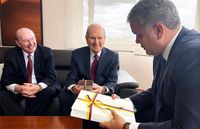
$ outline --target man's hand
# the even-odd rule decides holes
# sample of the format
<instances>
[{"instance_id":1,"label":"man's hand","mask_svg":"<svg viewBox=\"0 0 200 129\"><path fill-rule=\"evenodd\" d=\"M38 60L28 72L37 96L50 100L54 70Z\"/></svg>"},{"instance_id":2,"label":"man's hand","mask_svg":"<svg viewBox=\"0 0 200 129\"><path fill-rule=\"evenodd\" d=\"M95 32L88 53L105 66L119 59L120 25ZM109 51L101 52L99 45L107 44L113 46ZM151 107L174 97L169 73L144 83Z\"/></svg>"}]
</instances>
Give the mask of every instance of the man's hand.
<instances>
[{"instance_id":1,"label":"man's hand","mask_svg":"<svg viewBox=\"0 0 200 129\"><path fill-rule=\"evenodd\" d=\"M24 85L18 85L15 87L15 91L21 94L22 96L30 98L34 98L37 96L35 94L39 92L41 90L39 85L35 84L28 83L24 83Z\"/></svg>"},{"instance_id":2,"label":"man's hand","mask_svg":"<svg viewBox=\"0 0 200 129\"><path fill-rule=\"evenodd\" d=\"M111 129L122 129L124 124L125 124L125 120L119 115L114 111L112 109L111 112L113 117L112 120L105 122L101 122L100 125L101 127Z\"/></svg>"},{"instance_id":3,"label":"man's hand","mask_svg":"<svg viewBox=\"0 0 200 129\"><path fill-rule=\"evenodd\" d=\"M99 86L98 84L94 84L92 89L91 92L97 93L104 94L105 90L106 90L105 86Z\"/></svg>"},{"instance_id":4,"label":"man's hand","mask_svg":"<svg viewBox=\"0 0 200 129\"><path fill-rule=\"evenodd\" d=\"M81 89L78 85L76 85L71 88L73 89L71 89L74 94L78 95L80 93Z\"/></svg>"},{"instance_id":5,"label":"man's hand","mask_svg":"<svg viewBox=\"0 0 200 129\"><path fill-rule=\"evenodd\" d=\"M116 94L112 94L112 99L121 98Z\"/></svg>"}]
</instances>

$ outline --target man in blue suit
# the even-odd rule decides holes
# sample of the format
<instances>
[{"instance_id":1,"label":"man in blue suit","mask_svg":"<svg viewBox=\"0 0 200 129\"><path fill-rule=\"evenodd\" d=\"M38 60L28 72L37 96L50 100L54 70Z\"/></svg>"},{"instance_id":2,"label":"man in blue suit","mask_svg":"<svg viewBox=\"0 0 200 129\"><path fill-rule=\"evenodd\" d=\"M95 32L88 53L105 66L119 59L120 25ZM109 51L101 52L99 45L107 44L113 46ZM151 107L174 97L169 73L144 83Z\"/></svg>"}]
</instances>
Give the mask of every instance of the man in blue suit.
<instances>
[{"instance_id":1,"label":"man in blue suit","mask_svg":"<svg viewBox=\"0 0 200 129\"><path fill-rule=\"evenodd\" d=\"M91 24L88 28L86 34L86 39L88 46L77 49L72 52L71 63L71 68L67 78L64 84L65 89L64 89L60 95L60 105L61 115L70 115L72 105L80 91L81 90L79 86L77 85L78 81L83 79L86 80L94 80L94 85L91 87L93 87L92 92L103 94L111 95L113 92L115 88L117 80L117 72L119 65L119 59L118 54L104 47L105 39L105 31L103 27L101 25L97 24ZM94 60L94 55L98 55L98 62L95 77L95 79L92 78L91 73L92 65Z\"/></svg>"},{"instance_id":2,"label":"man in blue suit","mask_svg":"<svg viewBox=\"0 0 200 129\"><path fill-rule=\"evenodd\" d=\"M0 106L3 112L3 115L43 115L46 109L50 103L53 99L58 93L60 86L58 83L56 83L55 65L53 61L53 54L51 49L37 44L35 35L33 31L27 28L22 28L17 30L16 35L16 42L17 46L6 51L5 56L5 62L2 76L1 81L2 91L0 91ZM25 110L20 106L20 101L24 99L26 100Z\"/></svg>"},{"instance_id":3,"label":"man in blue suit","mask_svg":"<svg viewBox=\"0 0 200 129\"><path fill-rule=\"evenodd\" d=\"M175 5L169 0L140 0L131 10L128 16L128 21L133 33L136 34L136 43L140 43L143 48L145 49L147 54L154 55L153 68L153 73L154 77L152 87L146 91L129 97L137 111L136 114L136 122L128 123L123 120L116 112L112 111L113 119L108 122L102 122L100 126L112 129L183 129L199 129L200 125L200 78L200 57L199 59L200 51L200 34L193 30L189 30L182 26Z\"/></svg>"}]
</instances>

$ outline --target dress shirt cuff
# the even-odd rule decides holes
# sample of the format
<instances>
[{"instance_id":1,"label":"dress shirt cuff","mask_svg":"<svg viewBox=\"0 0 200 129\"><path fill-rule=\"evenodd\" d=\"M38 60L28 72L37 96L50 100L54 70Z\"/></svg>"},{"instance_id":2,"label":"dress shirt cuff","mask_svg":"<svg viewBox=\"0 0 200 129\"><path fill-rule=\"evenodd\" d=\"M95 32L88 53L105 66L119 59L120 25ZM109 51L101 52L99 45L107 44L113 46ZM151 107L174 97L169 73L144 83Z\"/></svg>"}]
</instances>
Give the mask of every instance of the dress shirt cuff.
<instances>
[{"instance_id":1,"label":"dress shirt cuff","mask_svg":"<svg viewBox=\"0 0 200 129\"><path fill-rule=\"evenodd\" d=\"M105 87L106 91L105 89L104 95L105 94L109 92L109 88L107 86L103 85L102 87ZM94 83L93 86L94 84L98 85L99 84Z\"/></svg>"},{"instance_id":2,"label":"dress shirt cuff","mask_svg":"<svg viewBox=\"0 0 200 129\"><path fill-rule=\"evenodd\" d=\"M6 85L7 90L8 90L14 93L14 94L18 94L19 93L14 90L17 85L18 84L12 84L7 86Z\"/></svg>"},{"instance_id":3,"label":"dress shirt cuff","mask_svg":"<svg viewBox=\"0 0 200 129\"><path fill-rule=\"evenodd\" d=\"M138 127L140 123L134 122L132 122L129 127L129 129L138 129Z\"/></svg>"},{"instance_id":4,"label":"dress shirt cuff","mask_svg":"<svg viewBox=\"0 0 200 129\"><path fill-rule=\"evenodd\" d=\"M73 93L74 93L72 89L72 87L73 87L77 84L72 84L66 89L69 90Z\"/></svg>"},{"instance_id":5,"label":"dress shirt cuff","mask_svg":"<svg viewBox=\"0 0 200 129\"><path fill-rule=\"evenodd\" d=\"M109 91L109 87L108 89L105 85L106 91L105 93L108 93Z\"/></svg>"},{"instance_id":6,"label":"dress shirt cuff","mask_svg":"<svg viewBox=\"0 0 200 129\"><path fill-rule=\"evenodd\" d=\"M46 87L47 89L47 85L45 83L41 82L37 84L40 86L41 90L45 89Z\"/></svg>"}]
</instances>

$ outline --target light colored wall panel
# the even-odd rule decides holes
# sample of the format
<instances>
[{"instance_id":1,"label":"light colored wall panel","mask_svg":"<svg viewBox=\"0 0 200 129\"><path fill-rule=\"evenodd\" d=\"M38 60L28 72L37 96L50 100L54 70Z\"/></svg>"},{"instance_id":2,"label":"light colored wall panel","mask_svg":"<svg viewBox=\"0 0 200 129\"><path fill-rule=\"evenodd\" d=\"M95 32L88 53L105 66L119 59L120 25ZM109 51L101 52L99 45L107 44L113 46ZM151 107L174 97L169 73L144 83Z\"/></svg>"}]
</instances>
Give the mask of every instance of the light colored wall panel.
<instances>
[{"instance_id":1,"label":"light colored wall panel","mask_svg":"<svg viewBox=\"0 0 200 129\"><path fill-rule=\"evenodd\" d=\"M121 52L119 53L120 57L120 68L125 70L130 74L136 79L140 86L138 87L141 89L146 89L150 87L152 82L153 74L153 57L151 56L138 56L133 54L135 53L129 52Z\"/></svg>"},{"instance_id":2,"label":"light colored wall panel","mask_svg":"<svg viewBox=\"0 0 200 129\"><path fill-rule=\"evenodd\" d=\"M76 48L78 44L79 45L81 41L82 29L82 11L83 6L82 1L78 0L43 0L43 27L44 45L48 46L55 49L65 49Z\"/></svg>"},{"instance_id":3,"label":"light colored wall panel","mask_svg":"<svg viewBox=\"0 0 200 129\"><path fill-rule=\"evenodd\" d=\"M197 2L196 7L197 5L196 10L196 15L195 26L196 30L200 32L200 0L197 0Z\"/></svg>"}]
</instances>

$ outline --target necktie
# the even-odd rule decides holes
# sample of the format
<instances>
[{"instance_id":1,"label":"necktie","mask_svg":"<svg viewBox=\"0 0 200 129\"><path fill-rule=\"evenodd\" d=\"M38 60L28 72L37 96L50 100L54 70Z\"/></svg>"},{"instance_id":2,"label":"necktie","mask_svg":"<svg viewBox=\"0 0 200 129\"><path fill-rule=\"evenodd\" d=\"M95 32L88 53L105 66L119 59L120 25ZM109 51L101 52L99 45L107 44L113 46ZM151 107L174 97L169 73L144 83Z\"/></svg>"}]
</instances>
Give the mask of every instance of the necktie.
<instances>
[{"instance_id":1,"label":"necktie","mask_svg":"<svg viewBox=\"0 0 200 129\"><path fill-rule=\"evenodd\" d=\"M156 87L155 94L156 94L155 97L156 97L155 104L155 117L154 115L156 123L159 119L159 111L161 107L161 101L163 101L159 99L161 99L159 93L160 95L160 90L162 83L161 83L163 80L163 78L166 66L166 60L162 57L164 56L161 56L159 61L159 65L156 77L156 84L155 89Z\"/></svg>"},{"instance_id":2,"label":"necktie","mask_svg":"<svg viewBox=\"0 0 200 129\"><path fill-rule=\"evenodd\" d=\"M33 68L32 63L33 65L30 53L27 57L28 57L27 69L28 77L28 83L32 83L32 66Z\"/></svg>"},{"instance_id":3,"label":"necktie","mask_svg":"<svg viewBox=\"0 0 200 129\"><path fill-rule=\"evenodd\" d=\"M93 63L92 64L90 72L91 80L95 80L96 71L98 62L98 58L99 58L97 54L95 54Z\"/></svg>"}]
</instances>

